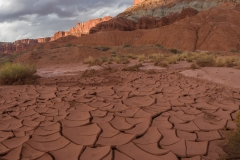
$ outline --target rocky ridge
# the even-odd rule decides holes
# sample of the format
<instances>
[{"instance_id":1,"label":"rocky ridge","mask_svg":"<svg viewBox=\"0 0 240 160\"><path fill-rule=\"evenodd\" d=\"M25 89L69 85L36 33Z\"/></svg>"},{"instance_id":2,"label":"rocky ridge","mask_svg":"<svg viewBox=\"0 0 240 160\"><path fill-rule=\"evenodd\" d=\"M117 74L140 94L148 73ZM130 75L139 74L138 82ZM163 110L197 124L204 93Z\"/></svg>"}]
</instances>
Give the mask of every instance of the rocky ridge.
<instances>
[{"instance_id":1,"label":"rocky ridge","mask_svg":"<svg viewBox=\"0 0 240 160\"><path fill-rule=\"evenodd\" d=\"M53 41L58 39L62 37L65 37L71 35L78 37L81 37L82 35L89 34L90 29L100 23L103 22L110 20L113 17L107 16L103 18L93 19L83 23L77 23L76 27L72 27L70 30L65 32L66 31L59 31L57 32L52 36L50 41Z\"/></svg>"},{"instance_id":2,"label":"rocky ridge","mask_svg":"<svg viewBox=\"0 0 240 160\"><path fill-rule=\"evenodd\" d=\"M46 43L50 41L50 37L44 37L46 38L30 39L26 39L18 40L12 43L0 43L0 54L3 53L3 54L8 53L14 52L16 51L20 51L25 49L29 47L30 46L40 43Z\"/></svg>"}]
</instances>

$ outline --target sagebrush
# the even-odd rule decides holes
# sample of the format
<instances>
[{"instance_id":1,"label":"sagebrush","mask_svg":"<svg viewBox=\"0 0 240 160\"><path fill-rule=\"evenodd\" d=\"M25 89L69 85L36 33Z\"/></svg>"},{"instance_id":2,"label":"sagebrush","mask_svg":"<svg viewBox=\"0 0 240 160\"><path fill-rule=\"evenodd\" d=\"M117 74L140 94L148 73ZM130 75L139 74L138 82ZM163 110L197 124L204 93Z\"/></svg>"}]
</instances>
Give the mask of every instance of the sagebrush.
<instances>
[{"instance_id":1,"label":"sagebrush","mask_svg":"<svg viewBox=\"0 0 240 160\"><path fill-rule=\"evenodd\" d=\"M3 84L24 84L28 82L26 81L32 80L34 78L34 74L36 71L36 67L33 65L24 64L18 63L7 63L3 65L2 66L0 70L0 82Z\"/></svg>"}]
</instances>

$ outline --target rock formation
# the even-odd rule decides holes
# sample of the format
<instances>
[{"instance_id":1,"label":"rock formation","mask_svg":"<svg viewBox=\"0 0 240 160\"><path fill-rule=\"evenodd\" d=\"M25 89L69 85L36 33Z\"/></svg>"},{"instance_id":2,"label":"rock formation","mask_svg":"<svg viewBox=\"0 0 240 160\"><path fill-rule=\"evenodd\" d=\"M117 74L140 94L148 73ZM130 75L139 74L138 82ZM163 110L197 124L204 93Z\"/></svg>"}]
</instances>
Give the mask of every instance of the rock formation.
<instances>
[{"instance_id":1,"label":"rock formation","mask_svg":"<svg viewBox=\"0 0 240 160\"><path fill-rule=\"evenodd\" d=\"M136 23L134 21L119 17L116 17L112 19L111 20L100 23L90 29L89 33L91 34L101 31L110 31L114 30L127 31L131 31L135 30Z\"/></svg>"},{"instance_id":2,"label":"rock formation","mask_svg":"<svg viewBox=\"0 0 240 160\"><path fill-rule=\"evenodd\" d=\"M131 31L139 29L151 29L167 25L171 24L182 19L196 15L198 12L198 11L191 8L186 8L180 13L173 13L168 16L164 17L161 18L148 16L149 17L142 17L136 22L132 20L120 17L116 17L111 19L111 20L100 23L95 26L96 27L91 28L90 33L91 34L102 31L111 31L115 30L124 31Z\"/></svg>"},{"instance_id":3,"label":"rock formation","mask_svg":"<svg viewBox=\"0 0 240 160\"><path fill-rule=\"evenodd\" d=\"M46 38L30 39L26 39L18 40L12 43L0 43L0 54L3 53L10 53L23 50L29 47L30 46L40 43L42 43L49 42L50 38L48 37Z\"/></svg>"},{"instance_id":4,"label":"rock formation","mask_svg":"<svg viewBox=\"0 0 240 160\"><path fill-rule=\"evenodd\" d=\"M140 3L144 1L142 0L134 0L134 5L140 4Z\"/></svg>"},{"instance_id":5,"label":"rock formation","mask_svg":"<svg viewBox=\"0 0 240 160\"><path fill-rule=\"evenodd\" d=\"M59 39L59 38L71 35L78 37L81 37L82 35L89 34L90 29L100 23L103 22L110 20L113 17L107 16L103 18L93 19L83 23L77 23L76 28L72 27L70 30L65 32L63 31L56 32L51 38L51 42L52 41Z\"/></svg>"},{"instance_id":6,"label":"rock formation","mask_svg":"<svg viewBox=\"0 0 240 160\"><path fill-rule=\"evenodd\" d=\"M13 43L15 44L31 44L38 43L38 40L36 39L20 39L22 40L18 40Z\"/></svg>"},{"instance_id":7,"label":"rock formation","mask_svg":"<svg viewBox=\"0 0 240 160\"><path fill-rule=\"evenodd\" d=\"M51 37L46 37L44 38L40 38L36 39L38 40L38 43L46 43L50 41L51 39Z\"/></svg>"},{"instance_id":8,"label":"rock formation","mask_svg":"<svg viewBox=\"0 0 240 160\"><path fill-rule=\"evenodd\" d=\"M235 5L231 3L225 3L204 11L200 12L194 16L185 18L168 25L152 29L145 30L125 31L118 31L100 32L97 34L93 34L86 36L84 36L72 41L73 43L85 45L92 45L115 46L127 44L138 45L151 45L160 44L166 48L174 48L182 50L194 51L198 50L205 51L223 51L240 50L240 21L239 17L240 13L240 5ZM162 23L168 23L169 20L165 16L164 20L162 17Z\"/></svg>"}]
</instances>

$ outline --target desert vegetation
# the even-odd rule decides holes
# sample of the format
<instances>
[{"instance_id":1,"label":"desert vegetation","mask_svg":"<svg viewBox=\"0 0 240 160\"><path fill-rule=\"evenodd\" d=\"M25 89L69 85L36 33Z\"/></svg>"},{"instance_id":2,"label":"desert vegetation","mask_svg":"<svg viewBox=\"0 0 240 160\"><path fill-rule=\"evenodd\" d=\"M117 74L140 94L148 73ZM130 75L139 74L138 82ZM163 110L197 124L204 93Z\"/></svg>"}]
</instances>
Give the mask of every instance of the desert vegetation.
<instances>
[{"instance_id":1,"label":"desert vegetation","mask_svg":"<svg viewBox=\"0 0 240 160\"><path fill-rule=\"evenodd\" d=\"M110 48L106 46L98 46L93 48L95 49L103 51L108 51Z\"/></svg>"},{"instance_id":2,"label":"desert vegetation","mask_svg":"<svg viewBox=\"0 0 240 160\"><path fill-rule=\"evenodd\" d=\"M101 65L105 63L111 64L111 63L115 62L119 64L126 64L130 62L128 58L125 56L120 55L115 53L114 53L109 57L105 56L101 56L101 57L95 59L90 56L86 58L85 58L83 63L85 64L94 65Z\"/></svg>"},{"instance_id":3,"label":"desert vegetation","mask_svg":"<svg viewBox=\"0 0 240 160\"><path fill-rule=\"evenodd\" d=\"M237 126L237 129L229 134L229 143L225 146L225 150L228 154L229 155L225 158L228 159L236 159L240 158L240 154L239 156L240 150L240 113L239 111L237 117L235 121Z\"/></svg>"},{"instance_id":4,"label":"desert vegetation","mask_svg":"<svg viewBox=\"0 0 240 160\"><path fill-rule=\"evenodd\" d=\"M33 80L35 76L34 75L35 71L36 73L36 69L34 65L23 64L17 63L6 63L4 64L3 64L0 70L0 80L1 84L9 84L7 85L14 84L24 84L29 82Z\"/></svg>"},{"instance_id":5,"label":"desert vegetation","mask_svg":"<svg viewBox=\"0 0 240 160\"><path fill-rule=\"evenodd\" d=\"M85 64L96 65L101 65L104 63L112 64L111 63L115 62L119 64L125 64L129 63L131 59L133 60L137 60L142 63L154 63L155 66L167 67L171 64L176 64L180 61L185 61L193 63L192 67L190 68L196 69L200 67L231 67L240 68L240 58L236 56L221 56L216 54L203 52L184 52L182 53L178 51L176 53L172 54L151 54L147 56L143 54L138 55L132 54L123 55L117 54L113 52L110 57L103 56L95 59L91 57L85 58L84 61Z\"/></svg>"}]
</instances>

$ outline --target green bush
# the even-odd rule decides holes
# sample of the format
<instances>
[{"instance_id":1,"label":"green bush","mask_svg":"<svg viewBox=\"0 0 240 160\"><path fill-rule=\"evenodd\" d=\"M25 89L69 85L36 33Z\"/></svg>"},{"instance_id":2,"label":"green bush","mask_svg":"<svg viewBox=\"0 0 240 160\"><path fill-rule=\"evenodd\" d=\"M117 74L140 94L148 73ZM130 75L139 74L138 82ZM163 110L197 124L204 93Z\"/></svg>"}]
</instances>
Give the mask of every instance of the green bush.
<instances>
[{"instance_id":1,"label":"green bush","mask_svg":"<svg viewBox=\"0 0 240 160\"><path fill-rule=\"evenodd\" d=\"M71 47L73 45L69 43L64 46L68 47Z\"/></svg>"},{"instance_id":2,"label":"green bush","mask_svg":"<svg viewBox=\"0 0 240 160\"><path fill-rule=\"evenodd\" d=\"M179 54L182 53L182 52L176 49L170 49L169 51L175 54Z\"/></svg>"},{"instance_id":3,"label":"green bush","mask_svg":"<svg viewBox=\"0 0 240 160\"><path fill-rule=\"evenodd\" d=\"M23 84L27 83L27 81L31 80L35 76L33 76L36 71L36 67L34 65L30 65L17 63L5 63L0 70L0 82L3 84Z\"/></svg>"},{"instance_id":4,"label":"green bush","mask_svg":"<svg viewBox=\"0 0 240 160\"><path fill-rule=\"evenodd\" d=\"M97 46L99 47L95 47L94 49L101 50L102 51L106 51L110 49L109 47L103 46Z\"/></svg>"},{"instance_id":5,"label":"green bush","mask_svg":"<svg viewBox=\"0 0 240 160\"><path fill-rule=\"evenodd\" d=\"M124 47L130 47L132 45L130 44L124 44L123 48Z\"/></svg>"},{"instance_id":6,"label":"green bush","mask_svg":"<svg viewBox=\"0 0 240 160\"><path fill-rule=\"evenodd\" d=\"M232 50L229 52L233 52L234 53L239 51L236 50Z\"/></svg>"},{"instance_id":7,"label":"green bush","mask_svg":"<svg viewBox=\"0 0 240 160\"><path fill-rule=\"evenodd\" d=\"M165 48L160 44L156 44L156 47L163 48Z\"/></svg>"},{"instance_id":8,"label":"green bush","mask_svg":"<svg viewBox=\"0 0 240 160\"><path fill-rule=\"evenodd\" d=\"M237 125L237 128L233 133L229 135L229 142L225 147L225 151L227 151L229 157L226 158L229 159L239 159L240 157L240 153L239 155L240 151L240 112L239 112L235 121Z\"/></svg>"}]
</instances>

